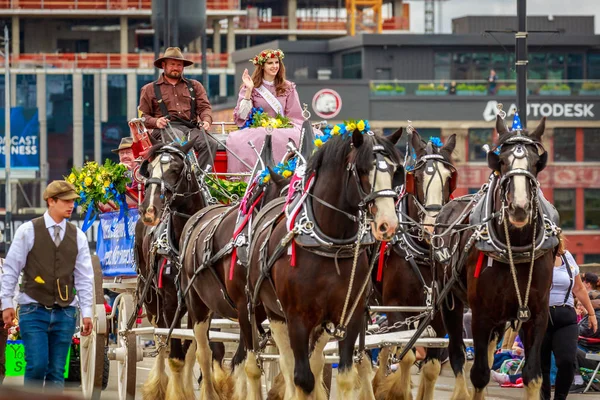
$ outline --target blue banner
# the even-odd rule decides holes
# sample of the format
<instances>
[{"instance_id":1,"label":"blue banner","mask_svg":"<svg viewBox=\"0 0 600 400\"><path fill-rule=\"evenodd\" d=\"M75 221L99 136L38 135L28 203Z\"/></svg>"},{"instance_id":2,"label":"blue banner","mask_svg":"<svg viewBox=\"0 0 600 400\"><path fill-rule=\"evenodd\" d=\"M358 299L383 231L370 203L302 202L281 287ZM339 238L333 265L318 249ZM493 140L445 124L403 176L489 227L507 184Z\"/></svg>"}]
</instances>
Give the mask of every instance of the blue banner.
<instances>
[{"instance_id":1,"label":"blue banner","mask_svg":"<svg viewBox=\"0 0 600 400\"><path fill-rule=\"evenodd\" d=\"M118 276L136 276L136 270L134 254L134 240L135 226L139 218L139 214L137 208L128 208L128 218L120 218L120 213L117 211L100 214L99 218L100 222L98 229L98 235L96 248L96 252L100 260L103 276L111 277ZM126 220L128 232L125 231L126 225Z\"/></svg>"},{"instance_id":2,"label":"blue banner","mask_svg":"<svg viewBox=\"0 0 600 400\"><path fill-rule=\"evenodd\" d=\"M22 107L13 107L11 111L11 166L14 169L39 170L40 163L39 158L39 127L38 110L30 108L26 109ZM0 132L2 132L0 139L0 167L5 169L5 156L4 113L2 112L0 118Z\"/></svg>"}]
</instances>

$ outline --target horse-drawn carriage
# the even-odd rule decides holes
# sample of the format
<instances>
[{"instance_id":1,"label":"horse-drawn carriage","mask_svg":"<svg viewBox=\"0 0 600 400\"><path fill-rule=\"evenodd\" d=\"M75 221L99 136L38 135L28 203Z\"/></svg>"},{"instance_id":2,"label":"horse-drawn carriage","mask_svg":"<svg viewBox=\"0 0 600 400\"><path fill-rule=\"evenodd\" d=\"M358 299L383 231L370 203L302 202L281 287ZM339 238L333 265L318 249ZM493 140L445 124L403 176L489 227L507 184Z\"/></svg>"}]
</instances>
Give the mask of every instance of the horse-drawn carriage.
<instances>
[{"instance_id":1,"label":"horse-drawn carriage","mask_svg":"<svg viewBox=\"0 0 600 400\"><path fill-rule=\"evenodd\" d=\"M283 379L271 389L281 395L289 390L301 399L314 392L317 399L328 398L324 376L325 364L337 363L338 398L408 398L414 345L428 348L418 398L433 398L433 388L440 366L439 348L449 346L459 396L464 395L462 321L463 301L469 301L473 312L476 359L471 375L477 394L486 386L488 343L499 335L506 321L519 321L525 331L525 350L535 358L524 368L524 379L534 398L539 371L539 335L545 322L543 285L548 280L548 262L559 232L534 178L546 163L540 142L544 124L533 133L509 132L499 116L497 126L502 146L499 156L490 151L491 180L475 195L452 199L458 175L452 163L453 136L443 146L432 140L425 142L411 126L404 162L395 146L403 130L386 138L373 134L364 123L324 128L323 135L313 139L309 122L299 145L289 144L289 155L275 165L267 142L251 175L247 192L232 208L210 202L202 188L206 173L201 180L190 178L197 173L188 154L191 146L174 144L154 147L138 175L154 191L141 202L135 232L136 277L120 277L104 287L121 291L109 320L118 315L118 346L109 352L110 358L118 361L119 398L134 398L136 362L144 358L137 336L150 333L158 337L155 366L144 389L149 398L188 398L192 394L191 371L196 356L202 370L201 398L262 398L261 376L264 361L279 361ZM84 395L98 397L99 374L93 367L102 355L107 326L103 306L96 305L95 333L81 344ZM490 276L507 280L497 301L505 305L494 326L482 325L492 306L487 302ZM238 342L230 369L224 369L218 342ZM142 302L153 327L137 329L134 325ZM368 319L372 313L387 313L389 327L369 326ZM376 377L367 350L381 347ZM401 372L391 375L389 365L395 346ZM169 345L171 377L167 384L164 363ZM264 346L276 344L279 354L269 354ZM189 327L181 330L181 319L187 311ZM238 328L240 333L220 332L213 328ZM498 233L494 221L503 222L506 231ZM507 264L498 268L498 275L491 275L489 267ZM230 386L216 382L225 374ZM486 269L480 256L488 259Z\"/></svg>"}]
</instances>

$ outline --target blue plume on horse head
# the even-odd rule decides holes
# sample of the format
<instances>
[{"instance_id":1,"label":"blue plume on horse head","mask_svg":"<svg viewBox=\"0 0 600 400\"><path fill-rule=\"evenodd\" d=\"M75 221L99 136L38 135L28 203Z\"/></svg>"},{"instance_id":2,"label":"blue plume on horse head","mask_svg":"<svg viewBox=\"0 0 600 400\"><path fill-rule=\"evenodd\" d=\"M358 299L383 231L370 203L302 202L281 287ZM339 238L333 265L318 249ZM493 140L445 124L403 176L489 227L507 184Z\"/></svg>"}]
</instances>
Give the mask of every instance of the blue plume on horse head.
<instances>
[{"instance_id":1,"label":"blue plume on horse head","mask_svg":"<svg viewBox=\"0 0 600 400\"><path fill-rule=\"evenodd\" d=\"M443 143L441 139L440 138L436 136L437 137L431 137L429 138L429 142L430 142L435 146L439 148L443 147Z\"/></svg>"},{"instance_id":2,"label":"blue plume on horse head","mask_svg":"<svg viewBox=\"0 0 600 400\"><path fill-rule=\"evenodd\" d=\"M518 112L515 112L511 129L511 131L520 130L522 130L523 129L520 118Z\"/></svg>"}]
</instances>

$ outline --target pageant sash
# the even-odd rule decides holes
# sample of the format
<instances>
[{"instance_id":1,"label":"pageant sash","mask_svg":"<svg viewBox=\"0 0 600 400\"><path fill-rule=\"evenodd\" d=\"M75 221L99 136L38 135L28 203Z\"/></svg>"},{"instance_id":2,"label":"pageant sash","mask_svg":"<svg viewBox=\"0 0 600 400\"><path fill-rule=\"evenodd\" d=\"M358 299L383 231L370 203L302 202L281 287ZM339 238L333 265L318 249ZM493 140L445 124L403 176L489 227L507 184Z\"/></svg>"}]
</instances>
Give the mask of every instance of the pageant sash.
<instances>
[{"instance_id":1,"label":"pageant sash","mask_svg":"<svg viewBox=\"0 0 600 400\"><path fill-rule=\"evenodd\" d=\"M263 84L259 87L254 89L265 99L265 101L269 104L276 114L280 114L281 116L285 116L284 113L282 104L279 101Z\"/></svg>"}]
</instances>

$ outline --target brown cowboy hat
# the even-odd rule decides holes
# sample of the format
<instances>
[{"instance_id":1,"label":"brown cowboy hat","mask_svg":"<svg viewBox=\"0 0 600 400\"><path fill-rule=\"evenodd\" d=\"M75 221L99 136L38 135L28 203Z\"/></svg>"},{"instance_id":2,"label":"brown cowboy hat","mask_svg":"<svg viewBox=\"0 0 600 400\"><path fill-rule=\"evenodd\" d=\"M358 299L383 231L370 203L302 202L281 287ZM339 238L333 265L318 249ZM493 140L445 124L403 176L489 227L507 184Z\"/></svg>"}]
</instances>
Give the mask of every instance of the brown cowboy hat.
<instances>
[{"instance_id":1,"label":"brown cowboy hat","mask_svg":"<svg viewBox=\"0 0 600 400\"><path fill-rule=\"evenodd\" d=\"M162 62L168 59L171 59L183 61L184 67L190 66L194 64L194 62L184 58L180 48L176 47L168 47L165 51L162 57L155 60L154 65L156 68L162 69Z\"/></svg>"},{"instance_id":2,"label":"brown cowboy hat","mask_svg":"<svg viewBox=\"0 0 600 400\"><path fill-rule=\"evenodd\" d=\"M118 154L119 151L122 150L127 149L132 147L133 143L133 138L129 137L125 137L121 139L121 140L118 148L116 149L111 150L111 152Z\"/></svg>"}]
</instances>

